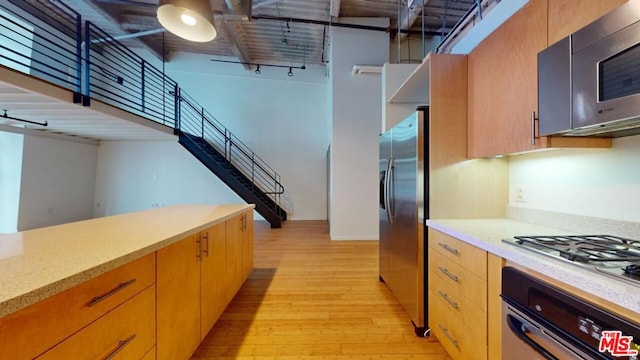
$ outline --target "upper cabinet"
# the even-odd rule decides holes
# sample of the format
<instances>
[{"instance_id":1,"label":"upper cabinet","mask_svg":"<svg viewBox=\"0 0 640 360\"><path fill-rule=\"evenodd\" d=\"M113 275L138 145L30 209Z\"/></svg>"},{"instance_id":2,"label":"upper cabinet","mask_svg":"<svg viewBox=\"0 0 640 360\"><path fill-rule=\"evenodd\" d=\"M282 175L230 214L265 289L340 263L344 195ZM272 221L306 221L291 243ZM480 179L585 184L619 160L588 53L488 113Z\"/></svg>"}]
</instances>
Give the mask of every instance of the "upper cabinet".
<instances>
[{"instance_id":1,"label":"upper cabinet","mask_svg":"<svg viewBox=\"0 0 640 360\"><path fill-rule=\"evenodd\" d=\"M628 0L554 0L549 1L548 22L548 44L551 45L582 28L592 22L626 2Z\"/></svg>"},{"instance_id":2,"label":"upper cabinet","mask_svg":"<svg viewBox=\"0 0 640 360\"><path fill-rule=\"evenodd\" d=\"M468 61L469 71L468 154L470 158L488 157L554 147L610 147L611 139L552 137L538 137L536 119L538 106L537 63L537 54L553 42L548 40L551 34L559 39L589 23L615 7L610 0L530 0L524 7L510 18L471 52ZM578 15L576 10L589 9Z\"/></svg>"}]
</instances>

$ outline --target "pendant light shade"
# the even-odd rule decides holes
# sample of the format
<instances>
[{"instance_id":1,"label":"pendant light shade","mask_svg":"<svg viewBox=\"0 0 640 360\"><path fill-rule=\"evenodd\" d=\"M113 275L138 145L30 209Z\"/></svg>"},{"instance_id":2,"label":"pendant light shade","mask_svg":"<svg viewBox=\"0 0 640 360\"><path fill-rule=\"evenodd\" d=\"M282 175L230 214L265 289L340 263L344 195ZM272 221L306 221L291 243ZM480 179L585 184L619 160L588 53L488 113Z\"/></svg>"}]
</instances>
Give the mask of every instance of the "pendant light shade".
<instances>
[{"instance_id":1,"label":"pendant light shade","mask_svg":"<svg viewBox=\"0 0 640 360\"><path fill-rule=\"evenodd\" d=\"M157 17L161 25L170 32L180 37L190 41L199 42L207 42L212 40L216 37L217 32L213 24L213 12L209 0L160 0L158 6L157 13Z\"/></svg>"}]
</instances>

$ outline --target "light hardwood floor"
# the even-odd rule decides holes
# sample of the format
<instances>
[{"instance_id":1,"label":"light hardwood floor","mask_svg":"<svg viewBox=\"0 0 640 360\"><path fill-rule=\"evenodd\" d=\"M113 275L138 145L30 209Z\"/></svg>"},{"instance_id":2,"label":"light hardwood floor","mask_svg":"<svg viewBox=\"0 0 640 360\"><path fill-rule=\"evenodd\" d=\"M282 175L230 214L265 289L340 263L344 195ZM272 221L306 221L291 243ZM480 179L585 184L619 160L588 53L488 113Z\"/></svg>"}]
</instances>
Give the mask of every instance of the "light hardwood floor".
<instances>
[{"instance_id":1,"label":"light hardwood floor","mask_svg":"<svg viewBox=\"0 0 640 360\"><path fill-rule=\"evenodd\" d=\"M327 222L319 221L286 221L281 229L269 229L267 222L255 221L255 268L247 281L197 350L192 359L302 360L361 359L399 360L403 359L450 360L434 338L416 338L408 316L392 296L388 288L378 280L378 241L329 241Z\"/></svg>"}]
</instances>

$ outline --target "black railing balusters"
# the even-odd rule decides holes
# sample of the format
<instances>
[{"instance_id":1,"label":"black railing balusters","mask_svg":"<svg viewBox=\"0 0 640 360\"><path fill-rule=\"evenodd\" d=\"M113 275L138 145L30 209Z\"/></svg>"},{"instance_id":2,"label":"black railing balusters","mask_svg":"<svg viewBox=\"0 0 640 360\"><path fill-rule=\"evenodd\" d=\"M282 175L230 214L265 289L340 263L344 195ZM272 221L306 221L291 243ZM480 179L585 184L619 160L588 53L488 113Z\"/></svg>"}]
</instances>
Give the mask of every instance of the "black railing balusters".
<instances>
[{"instance_id":1,"label":"black railing balusters","mask_svg":"<svg viewBox=\"0 0 640 360\"><path fill-rule=\"evenodd\" d=\"M80 15L76 14L75 22L76 28L76 65L75 63L76 71L76 91L74 95L74 103L80 103L82 98L82 60L82 20Z\"/></svg>"},{"instance_id":2,"label":"black railing balusters","mask_svg":"<svg viewBox=\"0 0 640 360\"><path fill-rule=\"evenodd\" d=\"M146 87L145 74L145 60L141 58L141 108L142 112L145 112L145 91Z\"/></svg>"},{"instance_id":3,"label":"black railing balusters","mask_svg":"<svg viewBox=\"0 0 640 360\"><path fill-rule=\"evenodd\" d=\"M86 20L85 24L84 43L84 80L83 98L82 105L85 106L90 106L90 98L91 94L90 87L90 49L91 45L90 40L90 22Z\"/></svg>"},{"instance_id":4,"label":"black railing balusters","mask_svg":"<svg viewBox=\"0 0 640 360\"><path fill-rule=\"evenodd\" d=\"M205 138L204 125L205 123L204 108L202 108L201 115L201 136L204 140Z\"/></svg>"}]
</instances>

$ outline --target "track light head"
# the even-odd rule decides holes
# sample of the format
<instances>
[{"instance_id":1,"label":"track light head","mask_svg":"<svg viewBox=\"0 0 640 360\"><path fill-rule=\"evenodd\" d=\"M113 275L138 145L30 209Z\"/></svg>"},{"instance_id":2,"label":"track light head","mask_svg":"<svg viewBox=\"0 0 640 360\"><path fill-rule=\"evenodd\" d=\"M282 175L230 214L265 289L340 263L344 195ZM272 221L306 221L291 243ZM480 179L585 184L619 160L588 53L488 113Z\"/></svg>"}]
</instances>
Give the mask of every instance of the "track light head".
<instances>
[{"instance_id":1,"label":"track light head","mask_svg":"<svg viewBox=\"0 0 640 360\"><path fill-rule=\"evenodd\" d=\"M261 74L260 65L257 65L255 72L257 74Z\"/></svg>"},{"instance_id":2,"label":"track light head","mask_svg":"<svg viewBox=\"0 0 640 360\"><path fill-rule=\"evenodd\" d=\"M294 76L293 75L292 67L289 67L289 72L286 74L290 77Z\"/></svg>"}]
</instances>

